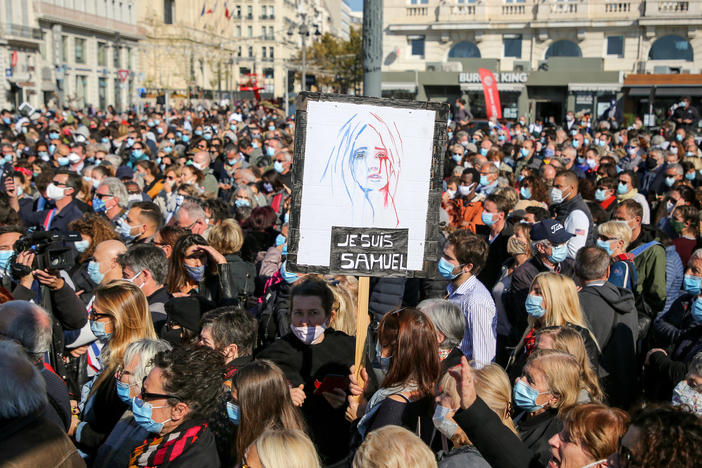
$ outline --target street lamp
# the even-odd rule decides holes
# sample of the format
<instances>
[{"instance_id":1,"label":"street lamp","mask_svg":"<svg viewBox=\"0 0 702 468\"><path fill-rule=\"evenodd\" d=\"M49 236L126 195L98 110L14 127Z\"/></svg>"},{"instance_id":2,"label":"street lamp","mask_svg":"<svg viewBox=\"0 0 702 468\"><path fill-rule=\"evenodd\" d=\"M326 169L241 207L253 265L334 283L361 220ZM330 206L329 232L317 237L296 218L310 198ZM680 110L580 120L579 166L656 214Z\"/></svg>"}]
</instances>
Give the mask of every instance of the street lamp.
<instances>
[{"instance_id":1,"label":"street lamp","mask_svg":"<svg viewBox=\"0 0 702 468\"><path fill-rule=\"evenodd\" d=\"M300 17L300 24L297 25L298 33L301 37L302 50L301 83L302 92L306 90L306 38L310 36L310 27L313 26L308 23L309 18L306 12L299 10L298 13ZM287 33L289 37L294 34L296 25L292 25ZM314 36L321 36L318 25L313 25L315 29Z\"/></svg>"}]
</instances>

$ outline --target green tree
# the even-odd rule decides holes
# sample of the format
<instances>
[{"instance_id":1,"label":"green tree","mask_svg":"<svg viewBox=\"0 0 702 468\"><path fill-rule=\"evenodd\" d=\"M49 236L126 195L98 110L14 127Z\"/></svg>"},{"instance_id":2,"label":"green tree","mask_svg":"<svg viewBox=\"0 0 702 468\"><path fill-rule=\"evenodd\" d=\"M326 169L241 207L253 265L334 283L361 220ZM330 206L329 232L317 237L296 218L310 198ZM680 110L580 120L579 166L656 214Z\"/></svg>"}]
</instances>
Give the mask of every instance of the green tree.
<instances>
[{"instance_id":1,"label":"green tree","mask_svg":"<svg viewBox=\"0 0 702 468\"><path fill-rule=\"evenodd\" d=\"M307 49L307 61L310 73L314 73L318 84L332 87L336 93L347 94L355 89L360 92L362 81L361 37L360 29L351 28L348 40L343 40L328 33L323 34L319 40L312 43Z\"/></svg>"}]
</instances>

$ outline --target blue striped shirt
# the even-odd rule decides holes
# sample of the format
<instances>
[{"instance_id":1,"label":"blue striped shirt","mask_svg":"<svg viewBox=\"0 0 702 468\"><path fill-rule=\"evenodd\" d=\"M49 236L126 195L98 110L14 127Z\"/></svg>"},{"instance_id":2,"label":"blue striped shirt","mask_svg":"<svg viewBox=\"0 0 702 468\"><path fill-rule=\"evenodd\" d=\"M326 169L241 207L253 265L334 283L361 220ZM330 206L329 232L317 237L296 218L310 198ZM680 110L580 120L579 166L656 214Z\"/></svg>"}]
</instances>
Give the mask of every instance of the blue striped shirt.
<instances>
[{"instance_id":1,"label":"blue striped shirt","mask_svg":"<svg viewBox=\"0 0 702 468\"><path fill-rule=\"evenodd\" d=\"M448 300L459 306L465 315L466 325L464 336L459 348L469 360L475 360L479 367L493 361L496 354L496 339L497 317L495 304L491 294L476 276L472 276L457 288L452 283L447 287L448 295Z\"/></svg>"}]
</instances>

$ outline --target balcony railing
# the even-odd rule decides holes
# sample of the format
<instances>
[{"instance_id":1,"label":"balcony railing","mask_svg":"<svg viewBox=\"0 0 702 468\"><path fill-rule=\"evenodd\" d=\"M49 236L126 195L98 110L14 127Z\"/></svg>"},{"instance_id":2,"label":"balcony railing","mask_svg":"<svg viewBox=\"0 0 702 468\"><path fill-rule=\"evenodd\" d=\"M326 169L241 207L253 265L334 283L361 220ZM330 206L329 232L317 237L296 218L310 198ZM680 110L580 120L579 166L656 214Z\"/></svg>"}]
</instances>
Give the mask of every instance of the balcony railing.
<instances>
[{"instance_id":1,"label":"balcony railing","mask_svg":"<svg viewBox=\"0 0 702 468\"><path fill-rule=\"evenodd\" d=\"M24 38L29 39L42 40L42 33L40 29L27 26L9 23L4 23L6 24L2 24L2 30L3 36L11 36Z\"/></svg>"},{"instance_id":2,"label":"balcony railing","mask_svg":"<svg viewBox=\"0 0 702 468\"><path fill-rule=\"evenodd\" d=\"M605 4L605 13L610 14L614 14L627 13L631 12L631 2L609 2Z\"/></svg>"},{"instance_id":3,"label":"balcony railing","mask_svg":"<svg viewBox=\"0 0 702 468\"><path fill-rule=\"evenodd\" d=\"M520 16L526 14L526 5L522 4L508 4L502 6L502 14L505 16Z\"/></svg>"},{"instance_id":4,"label":"balcony railing","mask_svg":"<svg viewBox=\"0 0 702 468\"><path fill-rule=\"evenodd\" d=\"M408 17L416 17L427 16L428 14L428 8L426 7L408 7L407 6L406 11Z\"/></svg>"},{"instance_id":5,"label":"balcony railing","mask_svg":"<svg viewBox=\"0 0 702 468\"><path fill-rule=\"evenodd\" d=\"M685 13L689 11L689 1L657 1L657 9L658 13L666 14L671 13Z\"/></svg>"}]
</instances>

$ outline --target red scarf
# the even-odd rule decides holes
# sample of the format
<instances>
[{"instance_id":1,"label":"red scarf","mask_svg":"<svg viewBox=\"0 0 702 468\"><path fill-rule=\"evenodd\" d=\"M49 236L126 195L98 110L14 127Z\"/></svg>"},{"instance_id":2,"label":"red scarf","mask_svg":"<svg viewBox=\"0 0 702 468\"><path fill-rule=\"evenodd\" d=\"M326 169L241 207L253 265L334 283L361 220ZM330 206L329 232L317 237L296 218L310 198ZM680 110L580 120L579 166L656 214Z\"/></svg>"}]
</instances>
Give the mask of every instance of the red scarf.
<instances>
[{"instance_id":1,"label":"red scarf","mask_svg":"<svg viewBox=\"0 0 702 468\"><path fill-rule=\"evenodd\" d=\"M532 328L529 332L524 339L524 344L526 351L527 355L531 355L535 348L535 335L536 329Z\"/></svg>"},{"instance_id":2,"label":"red scarf","mask_svg":"<svg viewBox=\"0 0 702 468\"><path fill-rule=\"evenodd\" d=\"M161 466L163 464L173 461L194 445L197 441L202 431L207 427L207 423L190 427L184 433L180 432L173 432L161 437L157 437L150 441L147 439L143 445L139 446L132 451L129 464L129 468L145 467L148 468Z\"/></svg>"}]
</instances>

